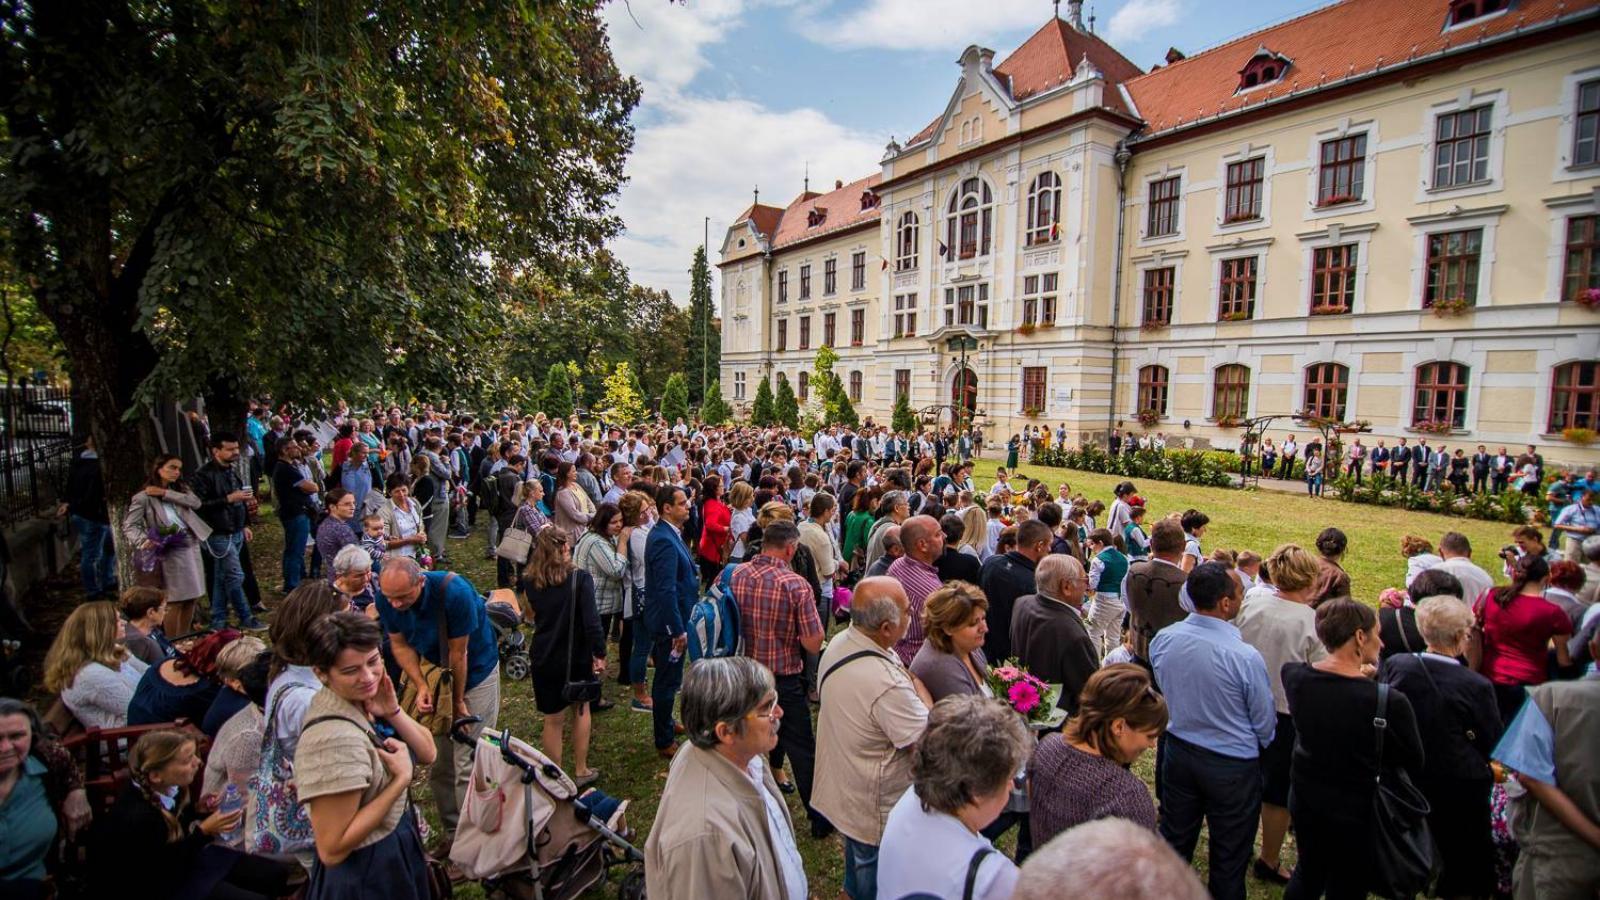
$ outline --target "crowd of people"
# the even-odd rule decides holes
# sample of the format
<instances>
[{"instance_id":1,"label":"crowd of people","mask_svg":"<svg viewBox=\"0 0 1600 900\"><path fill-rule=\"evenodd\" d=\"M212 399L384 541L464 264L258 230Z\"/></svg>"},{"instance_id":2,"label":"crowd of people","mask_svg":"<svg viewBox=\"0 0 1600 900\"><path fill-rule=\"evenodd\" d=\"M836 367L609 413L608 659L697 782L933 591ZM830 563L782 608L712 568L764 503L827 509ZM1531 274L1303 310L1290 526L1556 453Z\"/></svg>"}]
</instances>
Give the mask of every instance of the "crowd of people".
<instances>
[{"instance_id":1,"label":"crowd of people","mask_svg":"<svg viewBox=\"0 0 1600 900\"><path fill-rule=\"evenodd\" d=\"M536 415L474 416L393 408L306 424L260 406L244 434L207 432L208 460L187 478L177 457L158 457L118 527L137 554L133 587L105 580L106 548L83 550L85 592L49 649L42 683L59 701L44 718L22 701L0 699L0 834L0 885L39 897L61 841L88 847L91 884L120 896L430 898L429 848L441 856L457 829L473 763L470 738L497 725L505 702L496 603L530 626L531 690L543 724L539 749L584 791L606 783L590 762L608 672L651 720L652 746L668 767L643 853L651 898L802 898L827 891L809 883L787 795L795 794L811 839L837 842L848 897L1046 898L1092 885L1118 896L1243 898L1248 878L1285 885L1286 897L1355 897L1377 889L1370 865L1382 786L1406 778L1424 795L1438 897L1592 897L1600 885L1600 681L1594 670L1600 647L1600 481L1563 475L1552 540L1526 525L1499 554L1500 587L1458 532L1399 540L1408 576L1373 608L1352 595L1342 531L1326 527L1307 547L1209 548L1204 510L1150 510L1129 481L1103 499L1018 474L1018 446L1067 439L1044 428L1013 438L988 490L974 483L981 433L897 434L873 424L815 432L662 422L620 428ZM96 728L153 725L130 744L127 788L97 815L46 722ZM266 611L250 551L264 493L283 529L282 600ZM484 527L498 582L486 595L451 564L461 537ZM1009 670L1052 685L1057 714L1031 724L997 679ZM441 834L430 834L407 789L424 766ZM1209 828L1207 884L1188 865ZM1154 794L1130 768L1154 750ZM161 877L129 886L124 873L155 867ZM738 633L722 644L708 635L733 621ZM211 628L192 631L203 606Z\"/></svg>"}]
</instances>

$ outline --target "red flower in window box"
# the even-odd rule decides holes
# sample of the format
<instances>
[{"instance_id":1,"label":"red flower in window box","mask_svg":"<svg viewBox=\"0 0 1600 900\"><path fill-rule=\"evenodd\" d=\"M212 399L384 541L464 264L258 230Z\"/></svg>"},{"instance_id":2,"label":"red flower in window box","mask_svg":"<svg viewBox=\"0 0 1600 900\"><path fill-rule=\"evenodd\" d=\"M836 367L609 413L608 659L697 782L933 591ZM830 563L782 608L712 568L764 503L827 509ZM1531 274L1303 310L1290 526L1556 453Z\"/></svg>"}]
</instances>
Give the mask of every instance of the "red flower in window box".
<instances>
[{"instance_id":1,"label":"red flower in window box","mask_svg":"<svg viewBox=\"0 0 1600 900\"><path fill-rule=\"evenodd\" d=\"M1345 194L1336 194L1320 199L1317 207L1322 208L1357 202L1362 199L1357 196Z\"/></svg>"},{"instance_id":2,"label":"red flower in window box","mask_svg":"<svg viewBox=\"0 0 1600 900\"><path fill-rule=\"evenodd\" d=\"M1155 409L1146 409L1139 412L1137 418L1142 427L1147 429L1152 428L1159 424L1161 420L1160 414Z\"/></svg>"},{"instance_id":3,"label":"red flower in window box","mask_svg":"<svg viewBox=\"0 0 1600 900\"><path fill-rule=\"evenodd\" d=\"M1163 320L1150 320L1142 323L1139 329L1143 332L1150 332L1165 329L1170 327L1170 322Z\"/></svg>"},{"instance_id":4,"label":"red flower in window box","mask_svg":"<svg viewBox=\"0 0 1600 900\"><path fill-rule=\"evenodd\" d=\"M1032 322L1024 322L1017 327L1017 332L1023 335L1029 335L1033 334L1037 326Z\"/></svg>"},{"instance_id":5,"label":"red flower in window box","mask_svg":"<svg viewBox=\"0 0 1600 900\"><path fill-rule=\"evenodd\" d=\"M1233 311L1219 316L1219 321L1242 321L1250 318L1250 313L1243 311Z\"/></svg>"},{"instance_id":6,"label":"red flower in window box","mask_svg":"<svg viewBox=\"0 0 1600 900\"><path fill-rule=\"evenodd\" d=\"M1310 310L1311 315L1335 315L1348 314L1350 311L1350 307L1343 305L1313 305Z\"/></svg>"},{"instance_id":7,"label":"red flower in window box","mask_svg":"<svg viewBox=\"0 0 1600 900\"><path fill-rule=\"evenodd\" d=\"M1589 288L1579 292L1575 298L1577 303L1589 309L1600 311L1600 288Z\"/></svg>"},{"instance_id":8,"label":"red flower in window box","mask_svg":"<svg viewBox=\"0 0 1600 900\"><path fill-rule=\"evenodd\" d=\"M1037 325L1038 330L1048 329L1053 328L1055 324L1053 320L1048 320L1042 321Z\"/></svg>"},{"instance_id":9,"label":"red flower in window box","mask_svg":"<svg viewBox=\"0 0 1600 900\"><path fill-rule=\"evenodd\" d=\"M1235 416L1231 415L1225 415L1217 418L1214 423L1219 428L1229 429L1239 427L1240 423L1239 419Z\"/></svg>"},{"instance_id":10,"label":"red flower in window box","mask_svg":"<svg viewBox=\"0 0 1600 900\"><path fill-rule=\"evenodd\" d=\"M1452 422L1446 420L1424 419L1415 422L1412 428L1416 431L1433 434L1449 434L1455 429Z\"/></svg>"},{"instance_id":11,"label":"red flower in window box","mask_svg":"<svg viewBox=\"0 0 1600 900\"><path fill-rule=\"evenodd\" d=\"M1225 217L1224 222L1225 225L1258 220L1260 216L1254 213L1235 213L1235 214Z\"/></svg>"},{"instance_id":12,"label":"red flower in window box","mask_svg":"<svg viewBox=\"0 0 1600 900\"><path fill-rule=\"evenodd\" d=\"M1567 428L1560 432L1563 440L1578 446L1586 447L1594 443L1599 436L1594 429L1584 428Z\"/></svg>"},{"instance_id":13,"label":"red flower in window box","mask_svg":"<svg viewBox=\"0 0 1600 900\"><path fill-rule=\"evenodd\" d=\"M1433 301L1431 308L1435 316L1446 317L1462 315L1471 307L1471 303L1465 297L1457 296L1458 297L1441 298Z\"/></svg>"}]
</instances>

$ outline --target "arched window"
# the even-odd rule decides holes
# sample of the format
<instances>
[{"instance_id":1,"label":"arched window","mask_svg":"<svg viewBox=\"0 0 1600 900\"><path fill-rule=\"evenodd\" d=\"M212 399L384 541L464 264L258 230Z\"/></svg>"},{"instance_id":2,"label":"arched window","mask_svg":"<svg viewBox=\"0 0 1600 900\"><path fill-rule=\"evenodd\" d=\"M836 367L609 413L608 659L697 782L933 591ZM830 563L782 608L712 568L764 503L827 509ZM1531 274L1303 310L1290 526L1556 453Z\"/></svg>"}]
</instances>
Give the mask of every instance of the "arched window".
<instances>
[{"instance_id":1,"label":"arched window","mask_svg":"<svg viewBox=\"0 0 1600 900\"><path fill-rule=\"evenodd\" d=\"M977 176L963 180L959 188L952 196L947 210L945 256L946 262L986 255L990 252L992 233L993 199L989 185Z\"/></svg>"},{"instance_id":2,"label":"arched window","mask_svg":"<svg viewBox=\"0 0 1600 900\"><path fill-rule=\"evenodd\" d=\"M1054 172L1046 171L1037 176L1030 185L1027 204L1027 218L1026 245L1032 245L1047 242L1056 239L1060 214L1061 179Z\"/></svg>"},{"instance_id":3,"label":"arched window","mask_svg":"<svg viewBox=\"0 0 1600 900\"><path fill-rule=\"evenodd\" d=\"M1304 402L1303 411L1310 415L1342 422L1345 416L1349 377L1348 366L1332 362L1313 364L1305 368Z\"/></svg>"},{"instance_id":4,"label":"arched window","mask_svg":"<svg viewBox=\"0 0 1600 900\"><path fill-rule=\"evenodd\" d=\"M1260 45L1256 53L1239 73L1240 81L1237 90L1243 91L1281 79L1291 63L1287 58Z\"/></svg>"},{"instance_id":5,"label":"arched window","mask_svg":"<svg viewBox=\"0 0 1600 900\"><path fill-rule=\"evenodd\" d=\"M1451 362L1431 362L1417 367L1414 395L1413 426L1420 427L1426 424L1444 423L1453 428L1464 428L1469 368L1463 364Z\"/></svg>"},{"instance_id":6,"label":"arched window","mask_svg":"<svg viewBox=\"0 0 1600 900\"><path fill-rule=\"evenodd\" d=\"M896 236L896 272L917 269L919 254L919 221L916 213L908 211L900 217Z\"/></svg>"},{"instance_id":7,"label":"arched window","mask_svg":"<svg viewBox=\"0 0 1600 900\"><path fill-rule=\"evenodd\" d=\"M1153 412L1160 417L1167 414L1168 398L1169 372L1165 366L1150 365L1142 367L1139 371L1138 384L1138 398L1137 413Z\"/></svg>"},{"instance_id":8,"label":"arched window","mask_svg":"<svg viewBox=\"0 0 1600 900\"><path fill-rule=\"evenodd\" d=\"M1557 433L1569 428L1600 429L1600 362L1575 362L1558 365L1553 373L1548 432Z\"/></svg>"},{"instance_id":9,"label":"arched window","mask_svg":"<svg viewBox=\"0 0 1600 900\"><path fill-rule=\"evenodd\" d=\"M1214 419L1242 419L1247 416L1250 373L1249 367L1239 364L1229 364L1218 367L1214 373L1214 385L1212 415Z\"/></svg>"}]
</instances>

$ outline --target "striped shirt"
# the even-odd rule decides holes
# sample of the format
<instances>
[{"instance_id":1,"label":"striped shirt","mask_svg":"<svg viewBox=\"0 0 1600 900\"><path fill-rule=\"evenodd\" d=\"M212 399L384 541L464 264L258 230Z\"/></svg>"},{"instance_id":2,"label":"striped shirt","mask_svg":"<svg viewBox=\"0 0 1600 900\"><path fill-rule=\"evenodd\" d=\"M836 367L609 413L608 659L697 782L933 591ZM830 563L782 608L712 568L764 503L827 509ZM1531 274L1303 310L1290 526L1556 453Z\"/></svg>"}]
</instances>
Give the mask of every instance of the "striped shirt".
<instances>
[{"instance_id":1,"label":"striped shirt","mask_svg":"<svg viewBox=\"0 0 1600 900\"><path fill-rule=\"evenodd\" d=\"M906 555L898 559L888 567L888 575L900 582L908 597L908 612L911 622L906 634L893 648L903 663L908 666L926 639L922 619L923 608L927 597L940 587L942 583L934 567Z\"/></svg>"}]
</instances>

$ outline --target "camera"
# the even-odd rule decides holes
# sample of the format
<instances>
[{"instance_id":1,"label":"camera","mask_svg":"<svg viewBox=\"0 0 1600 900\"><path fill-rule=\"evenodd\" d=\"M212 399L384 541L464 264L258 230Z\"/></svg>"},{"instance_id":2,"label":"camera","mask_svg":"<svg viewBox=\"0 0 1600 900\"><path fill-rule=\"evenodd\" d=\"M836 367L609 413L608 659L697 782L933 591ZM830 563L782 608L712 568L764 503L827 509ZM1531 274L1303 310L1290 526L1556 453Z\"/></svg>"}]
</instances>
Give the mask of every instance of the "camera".
<instances>
[{"instance_id":1,"label":"camera","mask_svg":"<svg viewBox=\"0 0 1600 900\"><path fill-rule=\"evenodd\" d=\"M1515 544L1503 546L1499 551L1498 556L1503 559L1515 559L1519 554L1519 550Z\"/></svg>"}]
</instances>

